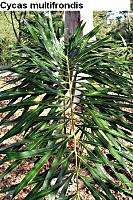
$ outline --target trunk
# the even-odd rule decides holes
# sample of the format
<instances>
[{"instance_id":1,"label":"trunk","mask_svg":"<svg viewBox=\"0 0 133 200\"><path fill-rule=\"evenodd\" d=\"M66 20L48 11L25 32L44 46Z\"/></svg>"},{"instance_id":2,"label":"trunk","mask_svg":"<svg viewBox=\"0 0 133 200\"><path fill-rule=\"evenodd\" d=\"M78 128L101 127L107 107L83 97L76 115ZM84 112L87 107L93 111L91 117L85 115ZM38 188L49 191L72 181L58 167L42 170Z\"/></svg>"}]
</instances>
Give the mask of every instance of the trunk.
<instances>
[{"instance_id":1,"label":"trunk","mask_svg":"<svg viewBox=\"0 0 133 200\"><path fill-rule=\"evenodd\" d=\"M66 42L68 41L70 36L74 33L75 29L78 25L80 21L80 12L78 11L66 11L65 14L65 42Z\"/></svg>"},{"instance_id":2,"label":"trunk","mask_svg":"<svg viewBox=\"0 0 133 200\"><path fill-rule=\"evenodd\" d=\"M94 28L93 25L93 12L94 11L90 10L87 9L82 12L76 11L66 11L65 14L65 32L64 41L67 43L69 39L70 36L74 33L75 29L78 25L80 21L80 17L82 21L86 23L86 25L85 26L82 34L84 35L86 34ZM79 96L80 98L81 92L77 90L75 90L74 101L74 106L75 108L75 103L79 103L80 101ZM73 79L77 80L78 76L78 74L76 74L76 71L73 71L72 80L75 80ZM84 78L85 74L84 74L79 74L82 75ZM78 84L77 86L77 83L75 87L77 88ZM93 39L95 40L96 38L94 37ZM76 75L76 79L75 78Z\"/></svg>"},{"instance_id":3,"label":"trunk","mask_svg":"<svg viewBox=\"0 0 133 200\"><path fill-rule=\"evenodd\" d=\"M78 24L79 24L80 20L84 20L82 21L86 23L86 24L83 31L83 35L87 34L90 31L94 28L93 23L93 10L89 10L87 9L85 10L80 12L78 11L66 11L65 14L65 41L68 41L68 39L73 33Z\"/></svg>"},{"instance_id":4,"label":"trunk","mask_svg":"<svg viewBox=\"0 0 133 200\"><path fill-rule=\"evenodd\" d=\"M68 43L70 37L74 32L76 28L80 22L80 12L78 11L66 11L65 14L65 34L64 39L65 43ZM72 68L71 73L71 80L73 83L72 85L76 87L75 83L73 82L75 82L77 78L77 74L75 70L74 72ZM80 95L80 92L74 89L73 92L74 90L74 95L73 93L74 98L74 102L77 102L77 100L75 96ZM74 105L73 105L74 107L76 106Z\"/></svg>"}]
</instances>

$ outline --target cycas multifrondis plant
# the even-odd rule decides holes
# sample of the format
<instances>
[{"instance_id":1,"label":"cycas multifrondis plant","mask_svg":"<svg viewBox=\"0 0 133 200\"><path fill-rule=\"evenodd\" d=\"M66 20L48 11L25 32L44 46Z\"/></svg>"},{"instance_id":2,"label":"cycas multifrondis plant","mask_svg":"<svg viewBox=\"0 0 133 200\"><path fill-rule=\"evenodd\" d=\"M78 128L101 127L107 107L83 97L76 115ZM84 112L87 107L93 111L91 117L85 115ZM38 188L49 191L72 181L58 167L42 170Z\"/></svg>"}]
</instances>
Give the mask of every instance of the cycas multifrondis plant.
<instances>
[{"instance_id":1,"label":"cycas multifrondis plant","mask_svg":"<svg viewBox=\"0 0 133 200\"><path fill-rule=\"evenodd\" d=\"M98 32L99 26L85 36L81 37L81 33L85 25L81 23L66 45L62 40L56 38L54 30L51 16L45 18L39 14L35 14L35 23L25 25L32 42L35 41L35 45L31 44L20 46L14 53L14 65L9 69L13 75L13 80L9 81L12 87L0 92L0 101L9 100L8 104L1 108L0 112L6 114L0 123L1 126L11 126L10 130L0 139L1 143L10 138L19 134L22 139L5 147L0 147L0 153L5 155L1 161L1 165L7 161L11 164L1 176L2 178L9 174L25 160L29 158L34 161L34 167L28 172L20 183L7 188L4 188L0 191L12 194L12 199L24 188L28 185L32 185L32 189L25 199L30 200L44 199L44 197L61 200L70 199L82 199L80 192L80 182L87 188L96 199L116 199L114 192L116 191L132 197L131 189L132 185L131 181L132 159L132 118L131 109L133 108L132 97L132 81L117 71L117 65L124 71L129 63L116 59L114 55L109 38L93 41L90 39ZM76 188L73 194L68 194L68 189L72 183L72 179L76 184ZM18 110L20 115L13 117ZM48 169L44 169L47 163L49 163ZM80 91L80 95L76 96L77 92L74 91Z\"/></svg>"}]
</instances>

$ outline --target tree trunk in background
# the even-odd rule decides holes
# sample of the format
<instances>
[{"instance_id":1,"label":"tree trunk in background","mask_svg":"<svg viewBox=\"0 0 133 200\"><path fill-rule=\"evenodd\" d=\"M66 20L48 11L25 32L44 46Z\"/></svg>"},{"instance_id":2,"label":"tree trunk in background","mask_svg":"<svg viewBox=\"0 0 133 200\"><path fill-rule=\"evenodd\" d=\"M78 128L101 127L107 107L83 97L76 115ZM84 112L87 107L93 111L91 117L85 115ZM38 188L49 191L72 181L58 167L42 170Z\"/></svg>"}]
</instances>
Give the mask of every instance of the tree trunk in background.
<instances>
[{"instance_id":1,"label":"tree trunk in background","mask_svg":"<svg viewBox=\"0 0 133 200\"><path fill-rule=\"evenodd\" d=\"M65 41L68 41L68 37L69 38L71 34L73 34L74 31L78 24L79 24L80 20L83 20L84 24L85 22L86 24L83 31L83 35L87 34L90 31L94 28L93 23L93 10L90 10L87 8L82 11L66 11L65 14Z\"/></svg>"},{"instance_id":2,"label":"tree trunk in background","mask_svg":"<svg viewBox=\"0 0 133 200\"><path fill-rule=\"evenodd\" d=\"M79 25L80 21L80 11L66 11L65 14L64 19L65 17L64 21L65 19L65 32L64 41L67 43L70 37L74 32L77 26ZM76 96L81 94L81 92L77 90L75 90L74 98L74 102L76 103L77 102L78 104L79 100L80 99L76 98ZM73 71L72 74L72 80L73 82L74 78L76 82L77 77L76 72L77 71ZM76 75L76 79L75 78L75 74ZM75 108L75 104L73 105Z\"/></svg>"},{"instance_id":3,"label":"tree trunk in background","mask_svg":"<svg viewBox=\"0 0 133 200\"><path fill-rule=\"evenodd\" d=\"M78 25L80 21L80 11L65 11L65 42L67 42L70 36L74 33L75 29Z\"/></svg>"},{"instance_id":4,"label":"tree trunk in background","mask_svg":"<svg viewBox=\"0 0 133 200\"><path fill-rule=\"evenodd\" d=\"M83 20L83 23L87 23L86 24L85 26L82 34L84 35L86 34L94 28L93 25L93 10L90 10L90 9L86 7L86 9L82 11L66 11L64 14L65 28L65 32L64 41L67 43L69 39L70 36L74 33L75 29L78 25L81 20ZM81 92L77 90L75 92L75 96L74 101L75 103L79 103L80 100L78 99L80 98L76 97L81 95ZM74 72L73 77L76 72L74 70L73 74ZM93 41L94 40L97 38L93 37ZM86 74L82 74L83 78L85 75Z\"/></svg>"}]
</instances>

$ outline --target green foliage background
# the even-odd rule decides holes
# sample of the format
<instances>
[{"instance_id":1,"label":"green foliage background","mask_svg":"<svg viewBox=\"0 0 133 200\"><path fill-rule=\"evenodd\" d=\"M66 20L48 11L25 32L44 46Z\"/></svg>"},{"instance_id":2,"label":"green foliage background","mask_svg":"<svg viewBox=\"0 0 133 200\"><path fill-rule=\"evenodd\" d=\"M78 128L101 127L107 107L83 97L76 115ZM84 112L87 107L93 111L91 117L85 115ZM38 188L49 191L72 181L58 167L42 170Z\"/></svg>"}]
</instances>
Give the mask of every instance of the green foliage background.
<instances>
[{"instance_id":1,"label":"green foliage background","mask_svg":"<svg viewBox=\"0 0 133 200\"><path fill-rule=\"evenodd\" d=\"M9 52L10 47L16 42L16 40L13 29L12 24L10 20L10 12L0 12L0 47L1 51L0 58L0 64L9 64L11 60ZM17 29L17 24L15 25L16 27Z\"/></svg>"},{"instance_id":2,"label":"green foliage background","mask_svg":"<svg viewBox=\"0 0 133 200\"><path fill-rule=\"evenodd\" d=\"M3 13L5 12L0 12L0 38L4 39L4 40L10 44L14 41L16 41L16 40L13 30L12 25L10 19L10 12L7 12Z\"/></svg>"}]
</instances>

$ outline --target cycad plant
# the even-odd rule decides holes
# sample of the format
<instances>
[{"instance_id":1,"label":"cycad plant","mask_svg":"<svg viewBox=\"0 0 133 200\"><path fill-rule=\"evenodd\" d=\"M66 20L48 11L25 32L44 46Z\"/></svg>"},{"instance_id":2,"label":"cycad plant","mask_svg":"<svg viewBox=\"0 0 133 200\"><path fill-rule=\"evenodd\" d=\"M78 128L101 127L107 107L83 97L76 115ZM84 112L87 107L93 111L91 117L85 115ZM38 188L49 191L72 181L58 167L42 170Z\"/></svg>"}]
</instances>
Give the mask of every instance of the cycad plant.
<instances>
[{"instance_id":1,"label":"cycad plant","mask_svg":"<svg viewBox=\"0 0 133 200\"><path fill-rule=\"evenodd\" d=\"M63 43L62 36L55 33L51 15L45 17L38 13L34 13L34 23L26 22L24 31L25 39L22 44L14 52L14 63L9 69L12 74L12 80L7 83L11 85L9 89L4 89L0 94L0 101L8 100L8 104L1 108L0 111L4 116L0 123L1 126L11 127L4 136L0 138L1 143L19 134L21 139L3 148L1 144L0 153L5 156L0 162L2 163L9 162L9 166L1 176L2 179L12 172L23 162L29 158L34 161L34 166L25 176L19 184L4 188L0 191L11 194L13 200L21 190L22 190L28 185L32 185L32 189L24 200L53 199L63 200L72 199L83 199L80 193L81 189L80 184L84 185L96 200L116 200L115 192L119 192L127 196L132 197L132 184L131 180L132 162L132 116L131 109L133 108L132 97L132 80L126 76L122 75L117 68L124 72L130 63L115 58L115 51L112 47L112 43L109 38L105 38L95 41L91 40L100 28L97 27L86 35L81 38L81 34L84 27L82 23L78 26L75 32L70 38L68 43ZM68 192L74 182L77 186L72 194ZM19 116L14 114L19 112ZM48 162L49 166L45 169Z\"/></svg>"}]
</instances>

